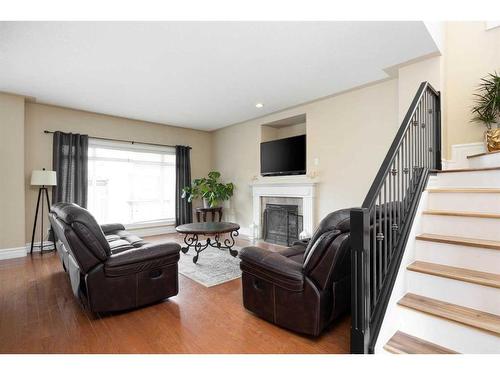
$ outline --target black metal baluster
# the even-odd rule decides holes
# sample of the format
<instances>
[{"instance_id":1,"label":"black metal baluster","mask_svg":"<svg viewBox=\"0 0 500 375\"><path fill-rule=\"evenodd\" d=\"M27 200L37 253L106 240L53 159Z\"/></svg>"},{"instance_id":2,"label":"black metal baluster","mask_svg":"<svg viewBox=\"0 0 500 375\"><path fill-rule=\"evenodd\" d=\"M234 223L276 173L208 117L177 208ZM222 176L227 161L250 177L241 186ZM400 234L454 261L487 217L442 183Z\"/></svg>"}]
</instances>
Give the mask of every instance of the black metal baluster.
<instances>
[{"instance_id":1,"label":"black metal baluster","mask_svg":"<svg viewBox=\"0 0 500 375\"><path fill-rule=\"evenodd\" d=\"M404 168L405 168L404 172L403 172L405 176L404 197L404 207L406 213L407 206L407 202L409 183L409 173L410 169L409 160L409 148L410 129L407 128L406 132L405 133L405 153Z\"/></svg>"},{"instance_id":2,"label":"black metal baluster","mask_svg":"<svg viewBox=\"0 0 500 375\"><path fill-rule=\"evenodd\" d=\"M428 127L427 120L427 109L428 111L427 102L427 90L424 94L423 118L423 141L424 139L423 146L423 164L424 168L428 168L428 152L427 133L427 125Z\"/></svg>"},{"instance_id":3,"label":"black metal baluster","mask_svg":"<svg viewBox=\"0 0 500 375\"><path fill-rule=\"evenodd\" d=\"M383 223L382 205L381 192L379 192L379 203L378 208L379 212L378 231L379 231L378 236L378 240L377 263L378 261L377 268L377 273L378 277L377 284L378 282L377 294L378 296L382 282L382 267L383 247L385 240L382 227Z\"/></svg>"},{"instance_id":4,"label":"black metal baluster","mask_svg":"<svg viewBox=\"0 0 500 375\"><path fill-rule=\"evenodd\" d=\"M418 110L419 116L419 126L417 127L418 141L417 149L418 151L417 165L421 168L422 164L422 129L423 129L422 125L423 121L422 116L423 105L422 98L421 98L419 106L419 112ZM420 168L418 171L419 175L420 175Z\"/></svg>"},{"instance_id":5,"label":"black metal baluster","mask_svg":"<svg viewBox=\"0 0 500 375\"><path fill-rule=\"evenodd\" d=\"M395 234L395 247L399 241L399 233L401 214L401 197L402 177L401 158L402 150L400 149L397 155L397 170L398 172L396 181L397 185L397 195L396 199L397 203L397 218L396 223L397 227L396 227L394 232Z\"/></svg>"},{"instance_id":6,"label":"black metal baluster","mask_svg":"<svg viewBox=\"0 0 500 375\"><path fill-rule=\"evenodd\" d=\"M436 102L434 96L432 98L432 112L431 119L432 123L431 136L431 145L432 149L431 160L431 165L434 170L436 168L435 161L435 155L436 151L435 144L435 133L436 129L435 114L435 104Z\"/></svg>"},{"instance_id":7,"label":"black metal baluster","mask_svg":"<svg viewBox=\"0 0 500 375\"><path fill-rule=\"evenodd\" d=\"M371 209L372 227L372 235L371 258L372 262L371 266L372 280L372 304L375 305L377 296L378 296L377 289L377 281L376 262L377 240L377 217L376 202L374 207Z\"/></svg>"},{"instance_id":8,"label":"black metal baluster","mask_svg":"<svg viewBox=\"0 0 500 375\"><path fill-rule=\"evenodd\" d=\"M410 145L411 143L411 157L410 176L410 197L413 190L414 183L415 165L415 148L416 134L415 132L416 124L418 125L416 114L415 114L414 118L414 122L412 125L411 130L412 128L411 140Z\"/></svg>"},{"instance_id":9,"label":"black metal baluster","mask_svg":"<svg viewBox=\"0 0 500 375\"><path fill-rule=\"evenodd\" d=\"M382 276L385 275L386 268L387 264L386 265L387 253L387 246L388 242L387 227L388 218L387 211L387 204L388 206L386 187L388 177L386 177L385 180L383 187L383 200L384 198L383 212L384 218L382 224L383 222L383 231L384 235L383 248L383 260L384 260L382 269L383 271Z\"/></svg>"},{"instance_id":10,"label":"black metal baluster","mask_svg":"<svg viewBox=\"0 0 500 375\"><path fill-rule=\"evenodd\" d=\"M391 165L391 170L388 176L388 205L389 203L388 212L388 222L387 227L388 241L386 259L386 267L385 274L387 271L388 266L390 263L390 255L393 241L391 228L392 224L392 207L393 203L392 194L393 187L392 189L393 177L394 165Z\"/></svg>"}]
</instances>

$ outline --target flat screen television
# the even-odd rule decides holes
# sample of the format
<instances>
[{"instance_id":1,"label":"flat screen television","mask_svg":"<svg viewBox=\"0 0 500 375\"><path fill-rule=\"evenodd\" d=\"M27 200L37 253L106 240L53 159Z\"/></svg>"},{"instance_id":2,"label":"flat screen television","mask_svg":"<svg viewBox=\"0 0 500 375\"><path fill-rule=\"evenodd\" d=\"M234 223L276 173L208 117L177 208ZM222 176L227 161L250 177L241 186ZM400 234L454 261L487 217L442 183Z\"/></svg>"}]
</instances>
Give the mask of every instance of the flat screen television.
<instances>
[{"instance_id":1,"label":"flat screen television","mask_svg":"<svg viewBox=\"0 0 500 375\"><path fill-rule=\"evenodd\" d=\"M306 135L302 135L261 143L260 158L261 156L261 176L267 176L290 175L298 175L306 173Z\"/></svg>"}]
</instances>

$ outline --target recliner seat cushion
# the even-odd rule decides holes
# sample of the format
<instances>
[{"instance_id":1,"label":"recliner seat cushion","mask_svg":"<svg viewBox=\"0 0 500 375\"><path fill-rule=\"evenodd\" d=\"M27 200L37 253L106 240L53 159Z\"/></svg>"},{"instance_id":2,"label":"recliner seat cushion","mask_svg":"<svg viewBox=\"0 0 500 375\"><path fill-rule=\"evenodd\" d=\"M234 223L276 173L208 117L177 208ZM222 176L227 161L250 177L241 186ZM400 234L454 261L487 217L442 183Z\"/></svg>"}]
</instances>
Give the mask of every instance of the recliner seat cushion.
<instances>
[{"instance_id":1,"label":"recliner seat cushion","mask_svg":"<svg viewBox=\"0 0 500 375\"><path fill-rule=\"evenodd\" d=\"M146 242L146 241L136 235L133 234L124 230L121 230L115 233L115 234L119 236L120 238L121 239L126 241L133 245L135 247L140 247L147 243Z\"/></svg>"},{"instance_id":2,"label":"recliner seat cushion","mask_svg":"<svg viewBox=\"0 0 500 375\"><path fill-rule=\"evenodd\" d=\"M287 290L300 291L303 289L304 277L302 270L302 264L295 261L279 253L270 251L256 247L245 247L240 253L241 262L240 267L243 272L247 272L262 279L277 285Z\"/></svg>"},{"instance_id":3,"label":"recliner seat cushion","mask_svg":"<svg viewBox=\"0 0 500 375\"><path fill-rule=\"evenodd\" d=\"M298 263L302 264L304 257L303 257L306 247L304 244L300 243L296 243L292 245L293 246L278 252L280 254Z\"/></svg>"},{"instance_id":4,"label":"recliner seat cushion","mask_svg":"<svg viewBox=\"0 0 500 375\"><path fill-rule=\"evenodd\" d=\"M109 242L110 247L112 255L135 248L130 242L123 240L118 237L118 239L115 239Z\"/></svg>"},{"instance_id":5,"label":"recliner seat cushion","mask_svg":"<svg viewBox=\"0 0 500 375\"><path fill-rule=\"evenodd\" d=\"M114 254L135 248L138 248L148 243L143 239L123 229L123 226L120 226L116 231L113 227L113 225L116 229L117 224L107 224L114 230L107 229L105 237L109 244L111 252L111 254Z\"/></svg>"}]
</instances>

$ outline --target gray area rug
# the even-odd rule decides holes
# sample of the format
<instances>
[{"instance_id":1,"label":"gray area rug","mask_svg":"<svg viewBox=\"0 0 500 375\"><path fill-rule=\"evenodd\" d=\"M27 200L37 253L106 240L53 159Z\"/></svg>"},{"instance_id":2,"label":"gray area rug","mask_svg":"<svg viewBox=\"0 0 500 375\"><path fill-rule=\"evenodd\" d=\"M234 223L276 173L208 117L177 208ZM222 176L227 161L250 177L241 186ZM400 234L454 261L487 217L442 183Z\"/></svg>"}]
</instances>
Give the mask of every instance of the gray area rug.
<instances>
[{"instance_id":1,"label":"gray area rug","mask_svg":"<svg viewBox=\"0 0 500 375\"><path fill-rule=\"evenodd\" d=\"M241 277L241 271L239 266L240 262L239 257L232 257L227 250L221 250L209 247L201 252L198 259L198 261L195 265L192 260L196 253L192 248L185 254L180 252L180 259L178 264L180 273L185 276L206 287L210 287L224 283ZM233 249L239 252L242 248L234 245Z\"/></svg>"}]
</instances>

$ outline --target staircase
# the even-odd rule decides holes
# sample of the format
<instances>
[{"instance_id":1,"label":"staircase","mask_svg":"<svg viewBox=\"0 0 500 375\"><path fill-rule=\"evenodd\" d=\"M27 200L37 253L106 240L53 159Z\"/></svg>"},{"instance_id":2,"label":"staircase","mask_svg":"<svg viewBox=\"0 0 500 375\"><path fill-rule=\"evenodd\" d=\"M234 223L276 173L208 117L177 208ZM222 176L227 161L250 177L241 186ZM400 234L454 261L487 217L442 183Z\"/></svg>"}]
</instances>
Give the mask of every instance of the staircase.
<instances>
[{"instance_id":1,"label":"staircase","mask_svg":"<svg viewBox=\"0 0 500 375\"><path fill-rule=\"evenodd\" d=\"M407 250L411 259L402 262L399 278L400 289L395 288L395 298L385 317L392 322L384 322L379 339L385 340L376 346L386 352L402 354L489 353L500 353L500 165L493 167L440 171L430 178L417 215L413 239L408 241Z\"/></svg>"}]
</instances>

